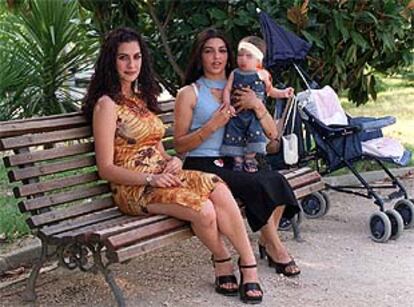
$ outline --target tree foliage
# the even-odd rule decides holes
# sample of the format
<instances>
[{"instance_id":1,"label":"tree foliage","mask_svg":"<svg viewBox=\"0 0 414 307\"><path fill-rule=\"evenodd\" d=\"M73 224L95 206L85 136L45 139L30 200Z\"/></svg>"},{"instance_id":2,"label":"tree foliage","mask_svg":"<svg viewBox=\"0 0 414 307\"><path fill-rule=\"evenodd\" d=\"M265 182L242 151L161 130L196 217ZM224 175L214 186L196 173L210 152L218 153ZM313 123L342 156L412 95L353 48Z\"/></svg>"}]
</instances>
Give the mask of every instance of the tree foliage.
<instances>
[{"instance_id":1,"label":"tree foliage","mask_svg":"<svg viewBox=\"0 0 414 307\"><path fill-rule=\"evenodd\" d=\"M121 25L128 25L136 28L145 35L153 51L156 69L160 74L159 79L173 94L181 84L190 46L196 34L205 27L213 26L226 32L235 46L238 40L246 35L261 34L256 8L266 11L275 21L313 44L307 61L308 69L313 77L318 79L322 85L329 84L339 91L348 90L348 98L358 104L365 103L370 95L375 99L377 91L374 72L392 74L413 62L412 52L414 39L413 22L413 0L332 0L310 1L289 0L269 1L264 0L248 1L239 0L219 1L194 1L132 0L128 1L114 0L104 2L98 1L79 0L84 7L94 13L94 23L97 31L101 33Z\"/></svg>"},{"instance_id":2,"label":"tree foliage","mask_svg":"<svg viewBox=\"0 0 414 307\"><path fill-rule=\"evenodd\" d=\"M359 104L367 102L369 95L375 99L378 89L374 73L393 74L413 63L414 36L413 25L414 0L321 0L317 1L299 0L243 0L211 1L189 0L42 0L9 0L0 4L0 108L1 118L21 117L73 111L76 107L67 81L74 66L80 69L94 59L93 52L98 50L90 33L102 39L105 32L121 25L135 28L144 35L151 48L159 81L173 94L181 86L191 44L197 34L204 28L212 26L225 31L234 47L244 35L261 35L256 8L264 10L279 24L313 44L305 64L312 77L322 85L329 84L340 92L346 90L349 99ZM300 83L295 73L283 73L288 84L294 85L297 90Z\"/></svg>"}]
</instances>

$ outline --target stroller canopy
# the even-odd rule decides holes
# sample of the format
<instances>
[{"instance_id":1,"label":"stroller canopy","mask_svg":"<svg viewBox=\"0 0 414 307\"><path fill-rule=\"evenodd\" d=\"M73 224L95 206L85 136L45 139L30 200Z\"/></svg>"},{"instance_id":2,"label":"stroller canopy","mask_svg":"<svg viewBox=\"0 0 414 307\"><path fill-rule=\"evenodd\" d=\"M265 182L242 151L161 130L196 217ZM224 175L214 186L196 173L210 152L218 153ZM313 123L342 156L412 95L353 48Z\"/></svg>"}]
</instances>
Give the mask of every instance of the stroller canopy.
<instances>
[{"instance_id":1,"label":"stroller canopy","mask_svg":"<svg viewBox=\"0 0 414 307\"><path fill-rule=\"evenodd\" d=\"M311 46L311 44L300 38L293 33L285 29L274 22L267 13L261 11L259 15L261 30L267 46L267 50L265 60L265 66L268 68L275 65L283 65L287 62L293 62L303 60L307 54Z\"/></svg>"}]
</instances>

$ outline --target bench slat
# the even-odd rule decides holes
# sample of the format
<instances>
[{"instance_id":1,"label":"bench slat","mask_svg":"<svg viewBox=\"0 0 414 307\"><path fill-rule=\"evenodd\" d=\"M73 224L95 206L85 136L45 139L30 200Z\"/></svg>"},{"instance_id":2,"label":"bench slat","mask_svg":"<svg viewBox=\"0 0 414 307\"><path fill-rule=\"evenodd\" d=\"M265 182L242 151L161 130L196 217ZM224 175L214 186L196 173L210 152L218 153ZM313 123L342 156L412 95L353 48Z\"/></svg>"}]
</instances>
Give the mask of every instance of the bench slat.
<instances>
[{"instance_id":1,"label":"bench slat","mask_svg":"<svg viewBox=\"0 0 414 307\"><path fill-rule=\"evenodd\" d=\"M316 192L324 189L325 187L325 183L321 181L319 181L308 185L295 190L294 189L294 194L298 200L314 192Z\"/></svg>"},{"instance_id":2,"label":"bench slat","mask_svg":"<svg viewBox=\"0 0 414 307\"><path fill-rule=\"evenodd\" d=\"M301 176L305 174L310 172L314 172L311 168L307 167L305 167L301 168L292 170L283 170L279 172L283 175L284 175L285 178L289 180L299 176Z\"/></svg>"},{"instance_id":3,"label":"bench slat","mask_svg":"<svg viewBox=\"0 0 414 307\"><path fill-rule=\"evenodd\" d=\"M288 180L289 183L293 189L296 189L311 183L315 182L320 181L320 175L316 172L310 172L312 173L307 173L299 177L295 177L293 178Z\"/></svg>"},{"instance_id":4,"label":"bench slat","mask_svg":"<svg viewBox=\"0 0 414 307\"><path fill-rule=\"evenodd\" d=\"M71 239L75 238L83 242L90 241L97 237L93 237L94 233L105 230L114 228L119 230L119 226L124 232L130 229L134 229L138 228L143 230L155 223L161 223L164 221L174 219L170 217L157 215L156 218L145 216L128 216L124 215L124 217L129 217L121 223L112 223L111 220L100 223L91 224L87 226L76 229L56 235L55 238L60 239Z\"/></svg>"},{"instance_id":5,"label":"bench slat","mask_svg":"<svg viewBox=\"0 0 414 307\"><path fill-rule=\"evenodd\" d=\"M177 229L160 236L147 240L140 242L137 244L123 248L115 252L107 251L107 256L111 261L118 262L123 262L137 256L159 248L173 243L179 241L187 239L193 237L193 232L189 226L185 226L185 227Z\"/></svg>"},{"instance_id":6,"label":"bench slat","mask_svg":"<svg viewBox=\"0 0 414 307\"><path fill-rule=\"evenodd\" d=\"M14 188L13 191L16 197L22 197L50 191L83 184L99 180L98 172L91 172L93 173L63 177L65 178L53 179L37 183L27 184Z\"/></svg>"},{"instance_id":7,"label":"bench slat","mask_svg":"<svg viewBox=\"0 0 414 307\"><path fill-rule=\"evenodd\" d=\"M78 205L74 205L64 209L58 210L54 210L44 213L32 216L26 220L28 224L31 228L39 227L50 223L54 223L63 220L79 216L113 207L115 206L113 202L112 197L108 197L100 199Z\"/></svg>"},{"instance_id":8,"label":"bench slat","mask_svg":"<svg viewBox=\"0 0 414 307\"><path fill-rule=\"evenodd\" d=\"M46 226L39 229L39 233L46 237L51 236L56 234L86 226L104 221L122 217L126 220L130 217L125 215L116 207L113 207L108 209L77 217L67 220L62 221L56 224Z\"/></svg>"},{"instance_id":9,"label":"bench slat","mask_svg":"<svg viewBox=\"0 0 414 307\"><path fill-rule=\"evenodd\" d=\"M23 153L10 156L4 158L4 162L6 167L22 165L24 164L43 161L59 158L66 157L92 152L94 152L94 145L91 141L91 143L81 143L75 144L68 146L63 146L51 149L46 149L32 152L28 153Z\"/></svg>"},{"instance_id":10,"label":"bench slat","mask_svg":"<svg viewBox=\"0 0 414 307\"><path fill-rule=\"evenodd\" d=\"M164 114L159 114L159 118L161 119L164 124L172 124L174 120L174 114L172 113L166 113Z\"/></svg>"},{"instance_id":11,"label":"bench slat","mask_svg":"<svg viewBox=\"0 0 414 307\"><path fill-rule=\"evenodd\" d=\"M175 101L173 100L168 100L168 101L160 103L158 105L160 109L163 113L175 111L174 110Z\"/></svg>"},{"instance_id":12,"label":"bench slat","mask_svg":"<svg viewBox=\"0 0 414 307\"><path fill-rule=\"evenodd\" d=\"M82 226L83 227L74 228L70 230L53 235L53 240L60 241L62 240L67 242L76 240L78 242L90 242L91 235L96 231L109 228L114 227L118 225L127 224L143 217L121 215L114 218L101 221Z\"/></svg>"},{"instance_id":13,"label":"bench slat","mask_svg":"<svg viewBox=\"0 0 414 307\"><path fill-rule=\"evenodd\" d=\"M8 150L24 147L34 146L46 144L55 142L64 141L68 141L77 139L90 137L92 134L92 130L89 125L84 127L50 132L40 133L28 135L24 135L15 137L4 138L0 140L1 149Z\"/></svg>"},{"instance_id":14,"label":"bench slat","mask_svg":"<svg viewBox=\"0 0 414 307\"><path fill-rule=\"evenodd\" d=\"M91 240L98 242L101 242L107 239L108 237L116 235L123 232L128 231L135 228L144 226L153 223L168 219L170 217L163 215L154 215L150 216L142 216L142 219L140 219L130 223L116 226L111 228L98 230L94 232L91 236Z\"/></svg>"},{"instance_id":15,"label":"bench slat","mask_svg":"<svg viewBox=\"0 0 414 307\"><path fill-rule=\"evenodd\" d=\"M31 178L53 174L59 173L65 171L84 168L85 167L92 166L96 165L95 156L87 156L85 157L75 157L75 159L62 161L54 163L46 163L46 164L12 170L8 172L10 182Z\"/></svg>"},{"instance_id":16,"label":"bench slat","mask_svg":"<svg viewBox=\"0 0 414 307\"><path fill-rule=\"evenodd\" d=\"M111 191L107 183L106 183L95 186L86 188L83 186L81 186L77 189L73 189L69 191L62 193L53 194L35 198L29 199L24 200L19 203L19 207L21 212L25 212L58 205L91 197L108 193Z\"/></svg>"},{"instance_id":17,"label":"bench slat","mask_svg":"<svg viewBox=\"0 0 414 307\"><path fill-rule=\"evenodd\" d=\"M169 127L167 127L165 131L165 136L163 137L169 137L173 136L174 130L173 132L173 127L171 126Z\"/></svg>"},{"instance_id":18,"label":"bench slat","mask_svg":"<svg viewBox=\"0 0 414 307\"><path fill-rule=\"evenodd\" d=\"M181 220L170 218L159 222L125 232L108 238L106 245L108 249L117 250L125 246L131 245L136 242L158 236L159 235L168 231L174 230L187 224L188 226L188 223Z\"/></svg>"},{"instance_id":19,"label":"bench slat","mask_svg":"<svg viewBox=\"0 0 414 307\"><path fill-rule=\"evenodd\" d=\"M86 124L87 122L82 112L74 112L72 113L68 113L56 115L37 117L0 122L0 138L5 138L3 137L22 135L22 134L31 133L43 132L53 130L59 130L64 128L75 127L79 126L81 124Z\"/></svg>"}]
</instances>

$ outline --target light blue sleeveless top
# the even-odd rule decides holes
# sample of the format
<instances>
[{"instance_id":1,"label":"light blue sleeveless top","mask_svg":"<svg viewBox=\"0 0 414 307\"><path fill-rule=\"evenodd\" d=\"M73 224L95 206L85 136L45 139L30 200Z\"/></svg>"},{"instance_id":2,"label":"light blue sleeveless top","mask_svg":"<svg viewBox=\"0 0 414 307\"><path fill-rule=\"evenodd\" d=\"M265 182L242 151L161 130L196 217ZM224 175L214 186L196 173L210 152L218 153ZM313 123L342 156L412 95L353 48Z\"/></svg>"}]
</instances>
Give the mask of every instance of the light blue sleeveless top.
<instances>
[{"instance_id":1,"label":"light blue sleeveless top","mask_svg":"<svg viewBox=\"0 0 414 307\"><path fill-rule=\"evenodd\" d=\"M196 81L196 86L194 86L197 98L195 108L194 106L192 121L190 128L190 132L197 130L205 124L212 116L216 110L220 107L220 103L215 98L210 91L211 88L224 89L227 81L225 80L210 80L202 77ZM223 140L225 128L221 127L212 134L203 143L193 150L187 153L187 157L221 157L220 150Z\"/></svg>"}]
</instances>

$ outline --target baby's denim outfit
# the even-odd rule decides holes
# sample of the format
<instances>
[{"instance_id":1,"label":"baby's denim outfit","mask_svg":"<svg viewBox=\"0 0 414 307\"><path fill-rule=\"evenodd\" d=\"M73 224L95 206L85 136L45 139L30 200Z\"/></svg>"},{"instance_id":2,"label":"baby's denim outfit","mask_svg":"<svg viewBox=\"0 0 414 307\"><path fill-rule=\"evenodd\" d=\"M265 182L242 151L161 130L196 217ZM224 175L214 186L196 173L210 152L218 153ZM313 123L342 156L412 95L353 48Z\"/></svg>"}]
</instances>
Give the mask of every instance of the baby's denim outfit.
<instances>
[{"instance_id":1,"label":"baby's denim outfit","mask_svg":"<svg viewBox=\"0 0 414 307\"><path fill-rule=\"evenodd\" d=\"M223 155L232 157L243 156L248 153L259 153L264 154L266 151L266 139L261 125L254 111L249 110L245 110L238 113L236 117L231 118L226 127L221 152ZM265 85L256 71L242 71L236 68L233 72L234 78L232 91L244 87L249 87L256 93L257 97L264 101L265 95Z\"/></svg>"}]
</instances>

